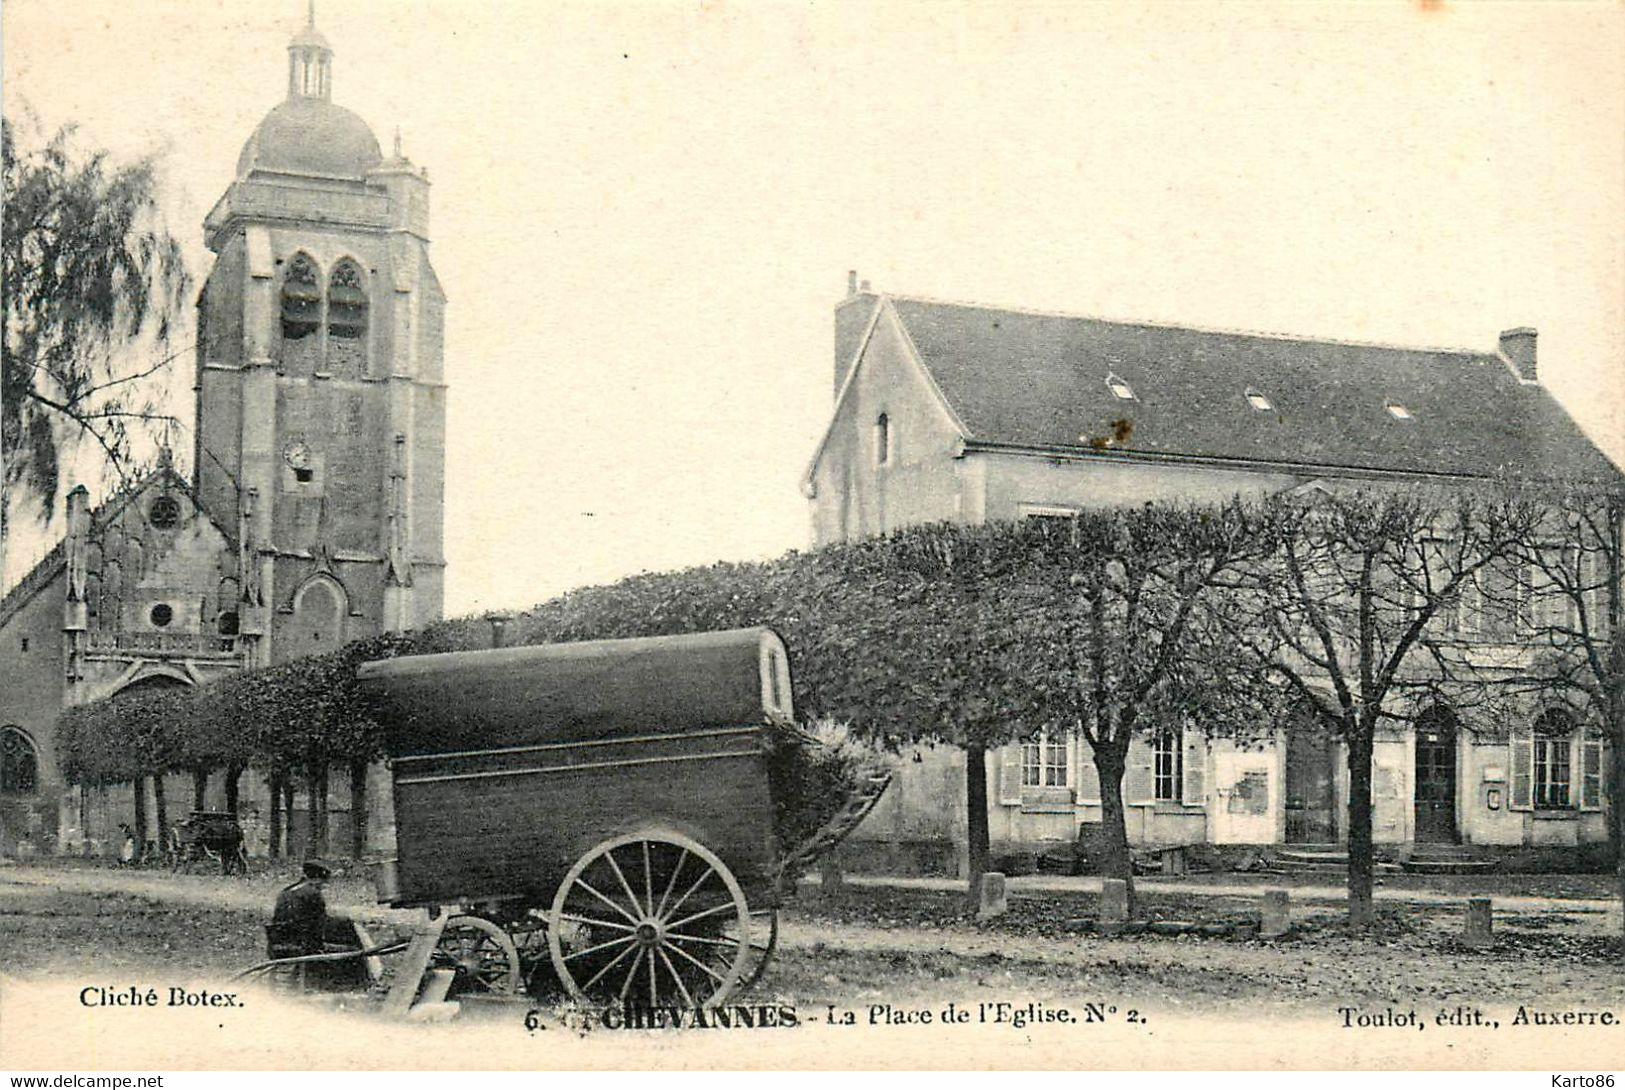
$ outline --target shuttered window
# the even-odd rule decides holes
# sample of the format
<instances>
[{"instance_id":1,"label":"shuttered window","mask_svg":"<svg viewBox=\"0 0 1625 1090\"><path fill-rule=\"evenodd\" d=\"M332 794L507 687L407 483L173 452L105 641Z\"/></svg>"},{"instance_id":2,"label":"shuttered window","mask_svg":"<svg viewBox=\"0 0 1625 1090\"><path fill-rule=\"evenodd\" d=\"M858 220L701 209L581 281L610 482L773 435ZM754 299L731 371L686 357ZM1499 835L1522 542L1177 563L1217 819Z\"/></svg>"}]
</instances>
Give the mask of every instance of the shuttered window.
<instances>
[{"instance_id":1,"label":"shuttered window","mask_svg":"<svg viewBox=\"0 0 1625 1090\"><path fill-rule=\"evenodd\" d=\"M1065 787L1070 785L1070 772L1066 740L1064 736L1054 736L1046 732L1037 739L1021 746L1021 787Z\"/></svg>"},{"instance_id":2,"label":"shuttered window","mask_svg":"<svg viewBox=\"0 0 1625 1090\"><path fill-rule=\"evenodd\" d=\"M1561 709L1551 709L1541 714L1534 725L1532 755L1533 802L1536 809L1564 809L1572 807L1574 728L1573 719Z\"/></svg>"},{"instance_id":3,"label":"shuttered window","mask_svg":"<svg viewBox=\"0 0 1625 1090\"><path fill-rule=\"evenodd\" d=\"M1183 801L1184 777L1183 773L1184 755L1182 732L1178 727L1165 727L1157 732L1153 740L1153 798L1157 801Z\"/></svg>"}]
</instances>

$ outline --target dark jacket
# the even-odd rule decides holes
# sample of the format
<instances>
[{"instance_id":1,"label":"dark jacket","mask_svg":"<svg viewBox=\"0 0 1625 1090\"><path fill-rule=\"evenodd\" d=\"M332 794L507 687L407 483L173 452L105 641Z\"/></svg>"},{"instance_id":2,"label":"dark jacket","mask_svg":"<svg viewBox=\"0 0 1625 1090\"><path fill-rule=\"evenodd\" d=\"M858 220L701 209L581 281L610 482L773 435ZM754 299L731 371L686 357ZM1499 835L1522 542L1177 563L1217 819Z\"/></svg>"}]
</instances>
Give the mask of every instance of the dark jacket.
<instances>
[{"instance_id":1,"label":"dark jacket","mask_svg":"<svg viewBox=\"0 0 1625 1090\"><path fill-rule=\"evenodd\" d=\"M276 901L271 924L267 927L268 954L272 959L322 953L327 917L325 901L318 885L309 879L302 879L280 891Z\"/></svg>"}]
</instances>

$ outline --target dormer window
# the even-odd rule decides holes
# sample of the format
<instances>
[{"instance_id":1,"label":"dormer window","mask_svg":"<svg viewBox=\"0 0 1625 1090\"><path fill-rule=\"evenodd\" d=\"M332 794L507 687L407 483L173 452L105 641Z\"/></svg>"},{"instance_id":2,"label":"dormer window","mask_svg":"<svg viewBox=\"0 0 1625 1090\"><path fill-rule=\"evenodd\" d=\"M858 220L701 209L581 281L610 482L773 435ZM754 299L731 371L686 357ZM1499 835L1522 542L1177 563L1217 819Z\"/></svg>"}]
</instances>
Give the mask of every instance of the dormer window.
<instances>
[{"instance_id":1,"label":"dormer window","mask_svg":"<svg viewBox=\"0 0 1625 1090\"><path fill-rule=\"evenodd\" d=\"M1394 402L1389 402L1386 406L1387 411L1394 419L1402 421L1410 421L1414 419L1413 414L1404 405Z\"/></svg>"},{"instance_id":2,"label":"dormer window","mask_svg":"<svg viewBox=\"0 0 1625 1090\"><path fill-rule=\"evenodd\" d=\"M1136 396L1131 386L1122 378L1114 374L1109 374L1106 380L1107 385L1113 394L1120 400L1135 400Z\"/></svg>"},{"instance_id":3,"label":"dormer window","mask_svg":"<svg viewBox=\"0 0 1625 1090\"><path fill-rule=\"evenodd\" d=\"M1274 406L1268 396L1256 390L1249 389L1245 395L1248 402L1254 410L1265 412L1274 411Z\"/></svg>"}]
</instances>

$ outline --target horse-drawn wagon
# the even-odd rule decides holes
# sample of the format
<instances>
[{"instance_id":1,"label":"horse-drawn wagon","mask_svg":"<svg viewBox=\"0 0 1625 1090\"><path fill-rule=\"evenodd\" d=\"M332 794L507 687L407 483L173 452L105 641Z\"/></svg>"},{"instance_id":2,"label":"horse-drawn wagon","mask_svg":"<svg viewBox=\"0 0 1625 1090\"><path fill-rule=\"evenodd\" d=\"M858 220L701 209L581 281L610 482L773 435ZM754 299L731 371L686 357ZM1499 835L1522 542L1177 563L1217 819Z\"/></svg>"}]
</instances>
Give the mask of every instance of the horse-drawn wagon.
<instances>
[{"instance_id":1,"label":"horse-drawn wagon","mask_svg":"<svg viewBox=\"0 0 1625 1090\"><path fill-rule=\"evenodd\" d=\"M764 628L667 637L534 646L400 658L364 664L357 677L386 733L392 778L397 856L377 868L379 900L394 907L428 907L436 925L427 964L454 967L459 989L504 994L556 984L581 1002L705 1005L723 1002L759 977L774 949L782 880L849 832L878 800L890 777L871 769L851 780L821 824L796 829L797 844L779 843L785 824L772 781L784 773L783 748L818 744L795 729L788 655L778 635Z\"/></svg>"}]
</instances>

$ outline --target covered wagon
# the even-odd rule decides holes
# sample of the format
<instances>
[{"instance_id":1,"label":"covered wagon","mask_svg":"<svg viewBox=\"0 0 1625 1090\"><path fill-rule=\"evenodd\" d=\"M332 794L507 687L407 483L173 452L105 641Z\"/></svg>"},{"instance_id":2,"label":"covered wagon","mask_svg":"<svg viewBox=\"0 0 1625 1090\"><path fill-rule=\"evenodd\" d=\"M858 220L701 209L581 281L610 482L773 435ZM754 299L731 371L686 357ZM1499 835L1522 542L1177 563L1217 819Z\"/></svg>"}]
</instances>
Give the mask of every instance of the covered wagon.
<instances>
[{"instance_id":1,"label":"covered wagon","mask_svg":"<svg viewBox=\"0 0 1625 1090\"><path fill-rule=\"evenodd\" d=\"M775 943L781 880L786 870L839 841L877 801L889 777L872 769L851 780L822 823L781 844L785 823L775 808L773 780L785 774L784 746L816 745L795 729L789 657L775 632L762 628L665 637L534 646L400 658L363 664L357 676L385 730L393 784L398 857L379 867L379 899L393 906L460 907L441 929L440 955L459 966L468 987L509 994L551 972L565 991L584 1002L721 1003L760 976Z\"/></svg>"}]
</instances>

